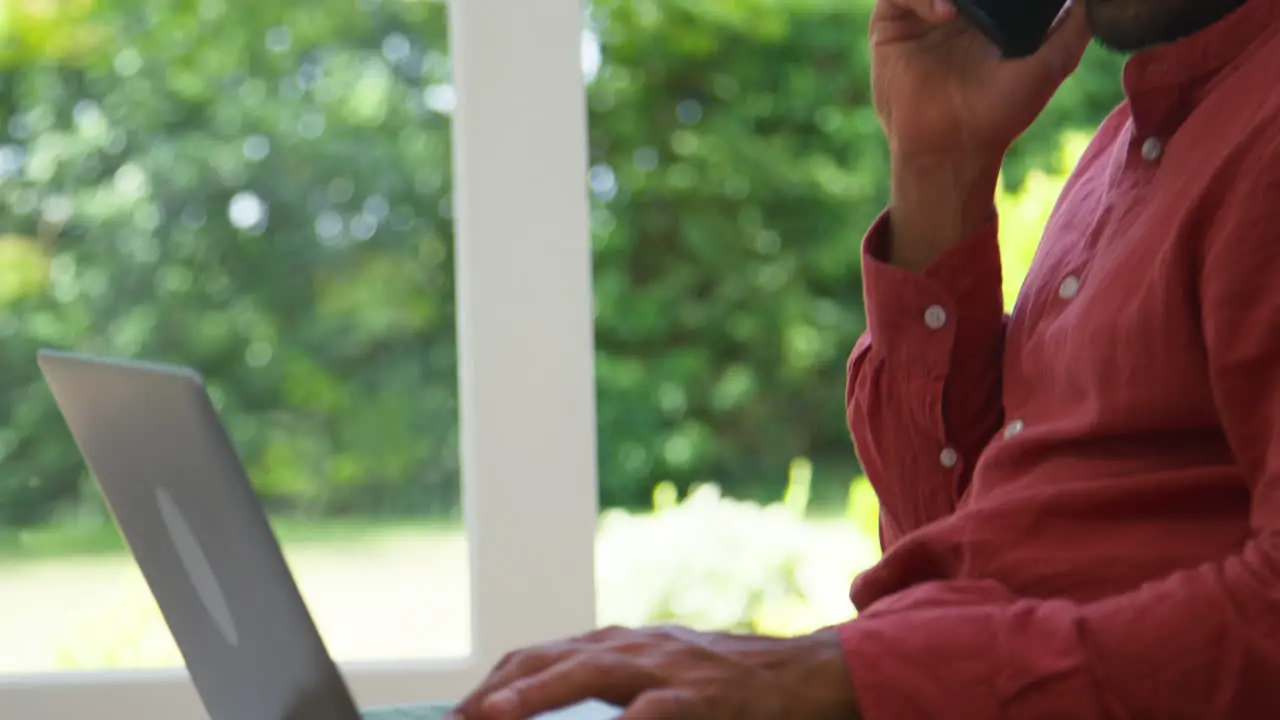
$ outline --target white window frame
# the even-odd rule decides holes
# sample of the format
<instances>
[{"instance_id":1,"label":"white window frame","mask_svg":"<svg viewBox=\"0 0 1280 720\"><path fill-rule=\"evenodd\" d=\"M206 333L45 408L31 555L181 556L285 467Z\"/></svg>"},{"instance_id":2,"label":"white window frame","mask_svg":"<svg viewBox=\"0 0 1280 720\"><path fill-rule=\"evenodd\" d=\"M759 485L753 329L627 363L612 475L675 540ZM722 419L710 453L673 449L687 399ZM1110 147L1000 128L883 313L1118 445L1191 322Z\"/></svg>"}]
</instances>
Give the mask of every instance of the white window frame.
<instances>
[{"instance_id":1,"label":"white window frame","mask_svg":"<svg viewBox=\"0 0 1280 720\"><path fill-rule=\"evenodd\" d=\"M472 651L469 657L441 662L343 664L343 672L359 703L364 706L456 699L509 649L591 629L595 625L594 544L597 509L593 321L587 196L585 91L580 56L583 14L580 0L456 0L450 7L450 45L457 101L452 126L457 285L462 492L471 558ZM195 720L207 718L184 669L157 671L76 672L0 677L0 718L126 718L130 720Z\"/></svg>"}]
</instances>

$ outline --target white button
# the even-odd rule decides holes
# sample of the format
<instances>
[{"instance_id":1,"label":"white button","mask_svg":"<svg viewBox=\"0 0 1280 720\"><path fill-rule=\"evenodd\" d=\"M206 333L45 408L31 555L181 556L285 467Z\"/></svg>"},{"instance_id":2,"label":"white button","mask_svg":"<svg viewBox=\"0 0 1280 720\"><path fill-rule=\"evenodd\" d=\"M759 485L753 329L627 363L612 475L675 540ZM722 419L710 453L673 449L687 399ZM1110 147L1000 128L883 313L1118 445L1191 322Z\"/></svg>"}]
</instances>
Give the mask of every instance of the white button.
<instances>
[{"instance_id":1,"label":"white button","mask_svg":"<svg viewBox=\"0 0 1280 720\"><path fill-rule=\"evenodd\" d=\"M1065 278L1061 283L1059 287L1059 297L1064 300L1069 300L1073 298L1077 295L1079 289L1080 281L1076 276L1072 275Z\"/></svg>"},{"instance_id":2,"label":"white button","mask_svg":"<svg viewBox=\"0 0 1280 720\"><path fill-rule=\"evenodd\" d=\"M1024 429L1024 425L1023 421L1019 419L1015 419L1007 425L1004 431L1004 436L1006 439L1011 438L1020 433Z\"/></svg>"},{"instance_id":3,"label":"white button","mask_svg":"<svg viewBox=\"0 0 1280 720\"><path fill-rule=\"evenodd\" d=\"M1141 154L1142 158L1149 162L1155 162L1162 156L1164 148L1161 140L1156 137L1149 137L1144 142L1141 149Z\"/></svg>"},{"instance_id":4,"label":"white button","mask_svg":"<svg viewBox=\"0 0 1280 720\"><path fill-rule=\"evenodd\" d=\"M959 458L958 452L954 449L950 447L946 447L940 452L939 460L942 466L949 469L955 467L958 462Z\"/></svg>"},{"instance_id":5,"label":"white button","mask_svg":"<svg viewBox=\"0 0 1280 720\"><path fill-rule=\"evenodd\" d=\"M947 318L947 313L943 307L935 305L928 308L924 315L925 324L930 328L935 330L940 329L945 325Z\"/></svg>"}]
</instances>

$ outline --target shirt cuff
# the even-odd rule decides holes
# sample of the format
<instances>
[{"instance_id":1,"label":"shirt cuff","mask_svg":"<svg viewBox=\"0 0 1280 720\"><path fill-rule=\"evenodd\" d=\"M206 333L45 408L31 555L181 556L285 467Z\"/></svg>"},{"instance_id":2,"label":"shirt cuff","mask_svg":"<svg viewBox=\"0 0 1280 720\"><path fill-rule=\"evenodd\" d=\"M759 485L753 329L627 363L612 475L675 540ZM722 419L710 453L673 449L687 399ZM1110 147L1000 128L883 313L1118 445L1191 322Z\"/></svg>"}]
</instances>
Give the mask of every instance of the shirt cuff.
<instances>
[{"instance_id":1,"label":"shirt cuff","mask_svg":"<svg viewBox=\"0 0 1280 720\"><path fill-rule=\"evenodd\" d=\"M997 668L993 658L996 643L989 624L958 617L960 613L939 610L930 612L910 612L855 619L838 628L852 685L859 704L860 720L935 720L939 718L964 718L968 720L997 720L1002 718L1000 695L995 686Z\"/></svg>"},{"instance_id":2,"label":"shirt cuff","mask_svg":"<svg viewBox=\"0 0 1280 720\"><path fill-rule=\"evenodd\" d=\"M963 718L967 720L1005 720L1009 718L1100 717L1105 713L1082 648L1077 606L1062 600L1037 601L1017 598L1001 585L990 581L943 581L917 585L873 603L855 619L837 627L851 681L863 720L933 720L937 718Z\"/></svg>"},{"instance_id":3,"label":"shirt cuff","mask_svg":"<svg viewBox=\"0 0 1280 720\"><path fill-rule=\"evenodd\" d=\"M874 223L864 239L862 258L864 296L872 347L899 365L918 367L928 375L944 375L949 367L952 347L986 347L1003 333L1003 294L997 220L947 250L919 274L889 264L886 260L890 229L889 214L886 210Z\"/></svg>"}]
</instances>

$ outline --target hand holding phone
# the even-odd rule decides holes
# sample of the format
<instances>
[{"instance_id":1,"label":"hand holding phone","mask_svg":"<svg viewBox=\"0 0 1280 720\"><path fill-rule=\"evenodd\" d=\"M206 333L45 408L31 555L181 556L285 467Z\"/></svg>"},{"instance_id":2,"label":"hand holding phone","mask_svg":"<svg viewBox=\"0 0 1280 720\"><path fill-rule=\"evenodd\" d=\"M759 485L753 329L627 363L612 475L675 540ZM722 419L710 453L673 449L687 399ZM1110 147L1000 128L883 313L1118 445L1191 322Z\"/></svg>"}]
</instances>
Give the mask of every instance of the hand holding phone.
<instances>
[{"instance_id":1,"label":"hand holding phone","mask_svg":"<svg viewBox=\"0 0 1280 720\"><path fill-rule=\"evenodd\" d=\"M873 100L894 153L915 156L981 156L983 161L999 163L1010 143L1029 126L1081 59L1090 39L1081 3L1062 0L877 0L870 27ZM1026 24L1018 44L1024 49L1033 42L1040 48L1029 56L1013 59L1003 56L960 10L982 3L989 8L1050 3L1069 8L1056 28L1052 25L1059 12L1044 10L1046 33L1042 38ZM991 16L992 22L1006 23L1031 16L1011 13ZM1000 25L1005 31L1015 26Z\"/></svg>"},{"instance_id":2,"label":"hand holding phone","mask_svg":"<svg viewBox=\"0 0 1280 720\"><path fill-rule=\"evenodd\" d=\"M1029 32L1040 49L1025 57L1009 59L1010 50L1025 52L1030 43L1005 42L1004 56L987 38L996 33L994 21L986 37L953 0L876 0L870 28L873 100L890 148L892 183L892 263L912 270L922 268L941 251L990 220L995 184L1003 158L1010 145L1036 118L1081 58L1091 38L1080 6L1074 3L1057 27L1044 34ZM971 10L974 2L1043 3L1049 0L965 0ZM1045 10L1048 31L1056 14Z\"/></svg>"},{"instance_id":3,"label":"hand holding phone","mask_svg":"<svg viewBox=\"0 0 1280 720\"><path fill-rule=\"evenodd\" d=\"M1066 0L953 0L960 13L1000 49L1005 58L1012 59L1022 58L1034 54L1042 45L1054 23L1067 5Z\"/></svg>"}]
</instances>

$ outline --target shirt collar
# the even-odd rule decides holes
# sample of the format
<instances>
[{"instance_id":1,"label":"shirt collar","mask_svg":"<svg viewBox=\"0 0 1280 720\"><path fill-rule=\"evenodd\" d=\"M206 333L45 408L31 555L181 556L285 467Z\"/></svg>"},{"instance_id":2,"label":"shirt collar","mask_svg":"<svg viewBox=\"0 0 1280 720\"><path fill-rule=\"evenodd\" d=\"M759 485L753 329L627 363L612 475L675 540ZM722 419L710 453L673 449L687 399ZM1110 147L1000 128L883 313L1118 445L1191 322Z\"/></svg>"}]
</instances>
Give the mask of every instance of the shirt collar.
<instances>
[{"instance_id":1,"label":"shirt collar","mask_svg":"<svg viewBox=\"0 0 1280 720\"><path fill-rule=\"evenodd\" d=\"M1188 116L1220 71L1241 57L1259 41L1280 30L1280 0L1249 0L1245 4L1204 30L1175 42L1141 51L1129 59L1124 70L1123 82L1135 125L1141 135L1170 135Z\"/></svg>"}]
</instances>

